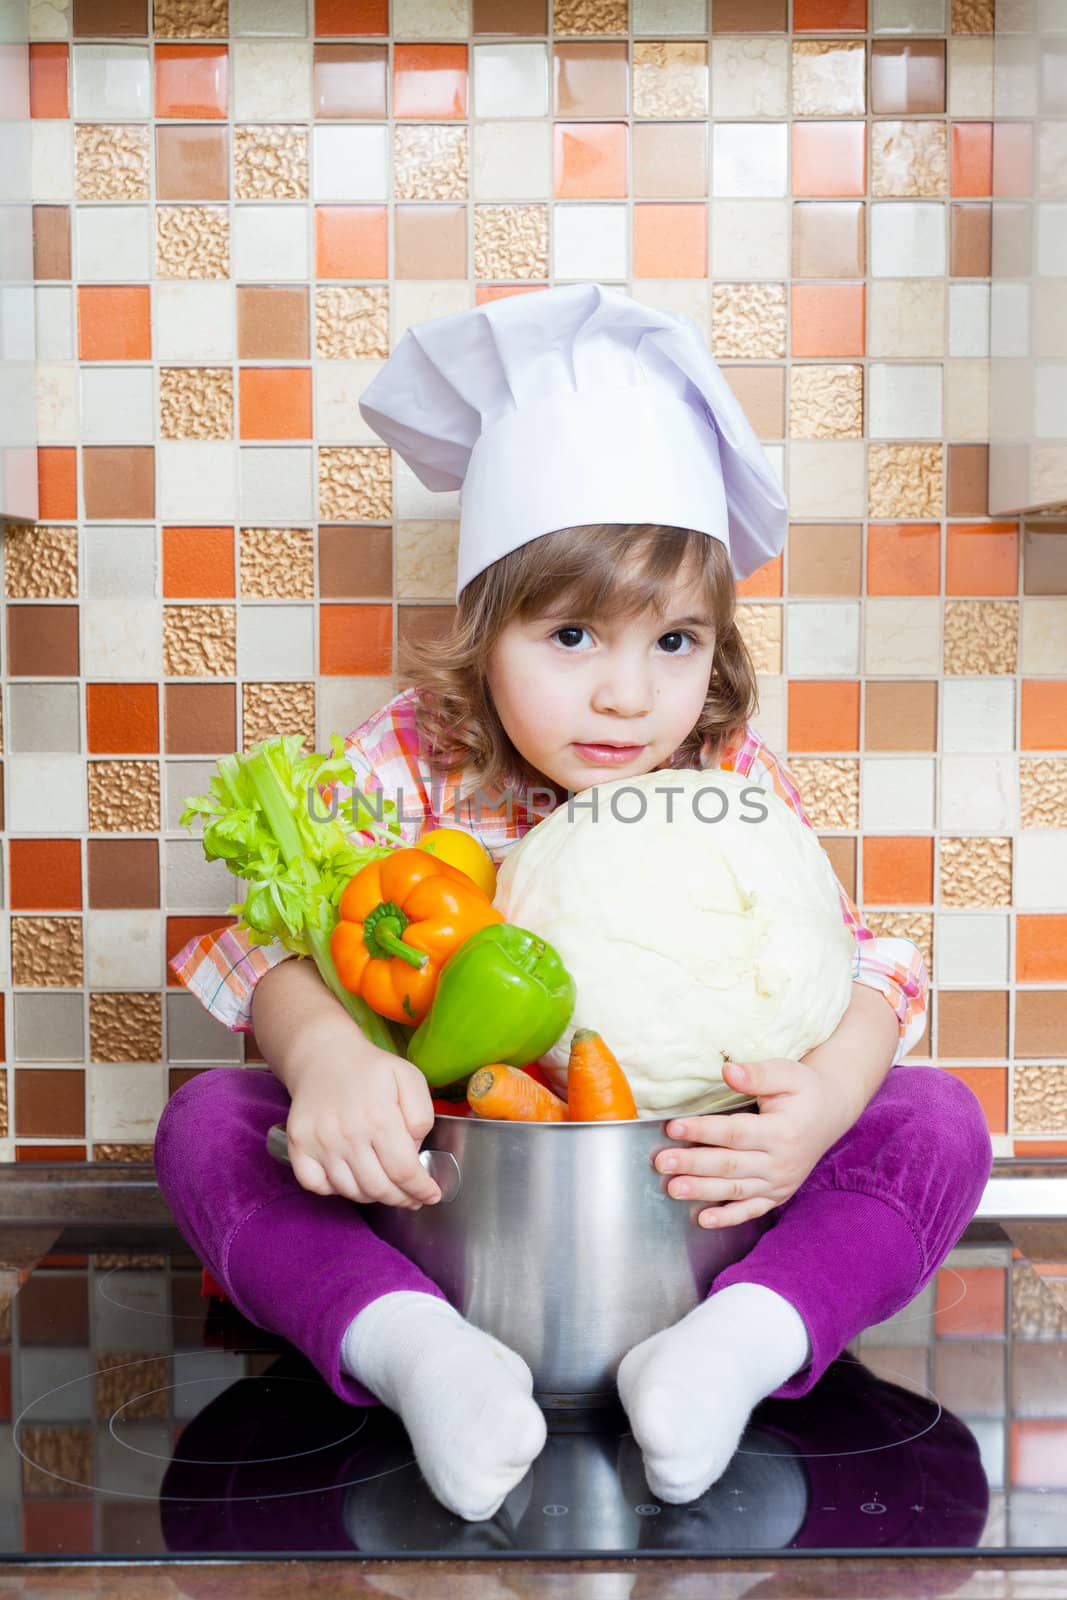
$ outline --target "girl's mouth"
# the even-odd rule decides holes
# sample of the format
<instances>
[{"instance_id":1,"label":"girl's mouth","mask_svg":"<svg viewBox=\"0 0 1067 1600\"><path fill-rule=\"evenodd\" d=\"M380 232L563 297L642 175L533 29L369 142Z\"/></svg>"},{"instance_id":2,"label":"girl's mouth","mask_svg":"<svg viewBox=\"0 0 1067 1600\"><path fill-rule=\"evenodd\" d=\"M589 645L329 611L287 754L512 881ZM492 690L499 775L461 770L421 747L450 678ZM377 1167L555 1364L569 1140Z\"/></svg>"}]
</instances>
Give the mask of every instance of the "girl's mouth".
<instances>
[{"instance_id":1,"label":"girl's mouth","mask_svg":"<svg viewBox=\"0 0 1067 1600\"><path fill-rule=\"evenodd\" d=\"M621 747L598 745L589 745L574 743L574 749L583 760L596 765L616 765L625 764L639 756L644 749L645 745L634 745Z\"/></svg>"}]
</instances>

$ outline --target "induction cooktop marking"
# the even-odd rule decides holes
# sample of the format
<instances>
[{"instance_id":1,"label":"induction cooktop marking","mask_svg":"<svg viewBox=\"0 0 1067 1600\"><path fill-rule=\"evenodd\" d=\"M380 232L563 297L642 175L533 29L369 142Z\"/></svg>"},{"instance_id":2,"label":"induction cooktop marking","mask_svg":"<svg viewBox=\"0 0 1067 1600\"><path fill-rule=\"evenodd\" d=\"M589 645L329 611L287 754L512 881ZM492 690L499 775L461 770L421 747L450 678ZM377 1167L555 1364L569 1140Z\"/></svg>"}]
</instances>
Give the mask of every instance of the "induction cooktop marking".
<instances>
[{"instance_id":1,"label":"induction cooktop marking","mask_svg":"<svg viewBox=\"0 0 1067 1600\"><path fill-rule=\"evenodd\" d=\"M881 1378L897 1378L902 1380L902 1386L912 1393L920 1392L934 1404L937 1412L927 1426L902 1439L891 1439L879 1444L852 1450L808 1451L792 1451L798 1459L839 1457L843 1458L877 1452L910 1444L932 1430L939 1422L943 1413L943 1408L937 1396L927 1386L918 1384L912 1375L889 1370L880 1369L877 1376ZM773 1455L779 1452L763 1450L747 1450L739 1446L736 1454ZM862 1361L857 1359L856 1364L863 1365Z\"/></svg>"},{"instance_id":2,"label":"induction cooktop marking","mask_svg":"<svg viewBox=\"0 0 1067 1600\"><path fill-rule=\"evenodd\" d=\"M113 1295L108 1293L105 1286L112 1277L121 1272L128 1272L132 1270L120 1266L110 1269L106 1274L97 1277L95 1287L102 1298L121 1309L169 1321L183 1320L203 1323L207 1315L207 1305L201 1313L181 1313L169 1310L157 1310L135 1303L118 1299Z\"/></svg>"}]
</instances>

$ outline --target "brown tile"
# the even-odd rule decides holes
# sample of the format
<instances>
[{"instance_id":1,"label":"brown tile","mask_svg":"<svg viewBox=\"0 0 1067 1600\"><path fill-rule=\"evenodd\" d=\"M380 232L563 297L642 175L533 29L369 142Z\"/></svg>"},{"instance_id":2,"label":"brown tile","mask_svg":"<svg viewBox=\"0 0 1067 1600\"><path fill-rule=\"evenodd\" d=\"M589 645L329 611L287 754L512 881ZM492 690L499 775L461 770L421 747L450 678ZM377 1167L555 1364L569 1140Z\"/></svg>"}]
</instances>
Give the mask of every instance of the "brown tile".
<instances>
[{"instance_id":1,"label":"brown tile","mask_svg":"<svg viewBox=\"0 0 1067 1600\"><path fill-rule=\"evenodd\" d=\"M712 33L765 32L784 31L787 27L787 0L714 0L712 7Z\"/></svg>"},{"instance_id":2,"label":"brown tile","mask_svg":"<svg viewBox=\"0 0 1067 1600\"><path fill-rule=\"evenodd\" d=\"M778 440L784 438L785 420L785 368L781 366L727 366L721 369L759 439Z\"/></svg>"},{"instance_id":3,"label":"brown tile","mask_svg":"<svg viewBox=\"0 0 1067 1600\"><path fill-rule=\"evenodd\" d=\"M632 127L632 179L634 196L643 199L676 198L704 198L707 194L707 144L706 123L668 122L637 122Z\"/></svg>"},{"instance_id":4,"label":"brown tile","mask_svg":"<svg viewBox=\"0 0 1067 1600\"><path fill-rule=\"evenodd\" d=\"M792 267L793 277L819 279L863 278L865 271L864 204L856 202L804 202L793 205Z\"/></svg>"},{"instance_id":5,"label":"brown tile","mask_svg":"<svg viewBox=\"0 0 1067 1600\"><path fill-rule=\"evenodd\" d=\"M914 751L935 752L937 747L938 689L937 682L886 682L869 680L866 685L864 749L872 751Z\"/></svg>"},{"instance_id":6,"label":"brown tile","mask_svg":"<svg viewBox=\"0 0 1067 1600\"><path fill-rule=\"evenodd\" d=\"M42 677L77 677L79 673L78 610L76 605L10 605L6 605L8 672L15 676Z\"/></svg>"},{"instance_id":7,"label":"brown tile","mask_svg":"<svg viewBox=\"0 0 1067 1600\"><path fill-rule=\"evenodd\" d=\"M314 116L320 118L384 118L387 113L388 46L384 44L321 43L314 45Z\"/></svg>"},{"instance_id":8,"label":"brown tile","mask_svg":"<svg viewBox=\"0 0 1067 1600\"><path fill-rule=\"evenodd\" d=\"M875 40L871 48L871 109L874 114L943 112L945 108L945 42L941 40Z\"/></svg>"},{"instance_id":9,"label":"brown tile","mask_svg":"<svg viewBox=\"0 0 1067 1600\"><path fill-rule=\"evenodd\" d=\"M156 128L157 197L161 200L214 200L229 198L229 180L227 134L225 128L201 125L159 124Z\"/></svg>"},{"instance_id":10,"label":"brown tile","mask_svg":"<svg viewBox=\"0 0 1067 1600\"><path fill-rule=\"evenodd\" d=\"M88 906L94 909L154 909L160 906L158 841L153 839L91 839L87 840L88 884Z\"/></svg>"},{"instance_id":11,"label":"brown tile","mask_svg":"<svg viewBox=\"0 0 1067 1600\"><path fill-rule=\"evenodd\" d=\"M938 1055L939 1059L956 1058L1005 1058L1008 1052L1008 994L1004 991L987 991L939 990L937 994L938 1010Z\"/></svg>"},{"instance_id":12,"label":"brown tile","mask_svg":"<svg viewBox=\"0 0 1067 1600\"><path fill-rule=\"evenodd\" d=\"M441 638L451 629L457 609L455 605L399 605L397 618L398 658L398 673L403 674L405 670L403 655L403 649L408 640L420 641Z\"/></svg>"},{"instance_id":13,"label":"brown tile","mask_svg":"<svg viewBox=\"0 0 1067 1600\"><path fill-rule=\"evenodd\" d=\"M152 519L155 514L155 480L154 447L83 447L82 456L84 513L87 519Z\"/></svg>"},{"instance_id":14,"label":"brown tile","mask_svg":"<svg viewBox=\"0 0 1067 1600\"><path fill-rule=\"evenodd\" d=\"M71 280L70 207L35 205L33 209L33 237L34 279L39 280Z\"/></svg>"},{"instance_id":15,"label":"brown tile","mask_svg":"<svg viewBox=\"0 0 1067 1600\"><path fill-rule=\"evenodd\" d=\"M493 34L544 35L547 31L547 0L473 0L473 34Z\"/></svg>"},{"instance_id":16,"label":"brown tile","mask_svg":"<svg viewBox=\"0 0 1067 1600\"><path fill-rule=\"evenodd\" d=\"M1032 274L1032 208L1029 203L1017 205L1000 201L998 205L998 227L996 231L993 264L997 277L1027 278Z\"/></svg>"},{"instance_id":17,"label":"brown tile","mask_svg":"<svg viewBox=\"0 0 1067 1600\"><path fill-rule=\"evenodd\" d=\"M338 525L320 527L318 537L320 594L324 598L374 598L392 595L393 589L392 530L387 527Z\"/></svg>"},{"instance_id":18,"label":"brown tile","mask_svg":"<svg viewBox=\"0 0 1067 1600\"><path fill-rule=\"evenodd\" d=\"M950 517L976 515L985 517L988 513L988 445L981 444L949 445L947 449L947 513Z\"/></svg>"},{"instance_id":19,"label":"brown tile","mask_svg":"<svg viewBox=\"0 0 1067 1600\"><path fill-rule=\"evenodd\" d=\"M20 1291L18 1297L20 1342L25 1344L75 1346L89 1344L88 1286L86 1271L36 1270Z\"/></svg>"},{"instance_id":20,"label":"brown tile","mask_svg":"<svg viewBox=\"0 0 1067 1600\"><path fill-rule=\"evenodd\" d=\"M394 206L394 272L398 279L450 279L465 278L467 271L467 227L468 207L464 205L399 205Z\"/></svg>"},{"instance_id":21,"label":"brown tile","mask_svg":"<svg viewBox=\"0 0 1067 1600\"><path fill-rule=\"evenodd\" d=\"M238 358L242 360L271 359L303 359L309 356L309 325L308 292L306 287L274 287L238 286L237 291L237 326Z\"/></svg>"},{"instance_id":22,"label":"brown tile","mask_svg":"<svg viewBox=\"0 0 1067 1600\"><path fill-rule=\"evenodd\" d=\"M861 591L862 531L859 524L792 524L789 531L788 558L788 592L790 596L858 596Z\"/></svg>"},{"instance_id":23,"label":"brown tile","mask_svg":"<svg viewBox=\"0 0 1067 1600\"><path fill-rule=\"evenodd\" d=\"M18 1138L52 1138L85 1137L85 1074L83 1069L39 1069L17 1068L14 1073L14 1125Z\"/></svg>"},{"instance_id":24,"label":"brown tile","mask_svg":"<svg viewBox=\"0 0 1067 1600\"><path fill-rule=\"evenodd\" d=\"M228 683L218 684L165 684L164 689L164 749L167 754L207 754L214 757L237 749L235 685Z\"/></svg>"},{"instance_id":25,"label":"brown tile","mask_svg":"<svg viewBox=\"0 0 1067 1600\"><path fill-rule=\"evenodd\" d=\"M73 0L73 34L75 38L97 36L108 38L143 37L147 35L147 0Z\"/></svg>"},{"instance_id":26,"label":"brown tile","mask_svg":"<svg viewBox=\"0 0 1067 1600\"><path fill-rule=\"evenodd\" d=\"M1067 531L1052 532L1041 529L1029 529L1024 532L1023 549L1023 593L1029 595L1067 595Z\"/></svg>"},{"instance_id":27,"label":"brown tile","mask_svg":"<svg viewBox=\"0 0 1067 1600\"><path fill-rule=\"evenodd\" d=\"M950 275L954 277L989 277L991 273L991 204L952 204L951 212Z\"/></svg>"},{"instance_id":28,"label":"brown tile","mask_svg":"<svg viewBox=\"0 0 1067 1600\"><path fill-rule=\"evenodd\" d=\"M1014 1051L1015 1057L1050 1057L1063 1054L1064 1041L1067 1036L1067 990L1034 990L1018 989L1016 996Z\"/></svg>"},{"instance_id":29,"label":"brown tile","mask_svg":"<svg viewBox=\"0 0 1067 1600\"><path fill-rule=\"evenodd\" d=\"M553 48L554 114L558 117L626 117L629 110L629 74L628 47L625 42L598 41L594 42L556 42Z\"/></svg>"},{"instance_id":30,"label":"brown tile","mask_svg":"<svg viewBox=\"0 0 1067 1600\"><path fill-rule=\"evenodd\" d=\"M856 870L857 854L855 837L827 836L820 836L820 842L839 881L849 895L854 899L856 892Z\"/></svg>"}]
</instances>

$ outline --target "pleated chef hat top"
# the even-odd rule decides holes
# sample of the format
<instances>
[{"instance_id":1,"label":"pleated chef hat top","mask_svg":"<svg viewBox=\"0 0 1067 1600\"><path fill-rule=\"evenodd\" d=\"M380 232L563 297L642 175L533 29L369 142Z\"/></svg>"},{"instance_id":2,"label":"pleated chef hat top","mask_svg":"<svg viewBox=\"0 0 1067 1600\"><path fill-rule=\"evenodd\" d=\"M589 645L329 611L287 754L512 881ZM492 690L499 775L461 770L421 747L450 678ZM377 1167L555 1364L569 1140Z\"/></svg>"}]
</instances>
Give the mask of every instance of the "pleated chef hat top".
<instances>
[{"instance_id":1,"label":"pleated chef hat top","mask_svg":"<svg viewBox=\"0 0 1067 1600\"><path fill-rule=\"evenodd\" d=\"M560 528L587 523L658 523L696 529L726 544L735 576L744 579L783 548L787 529L786 498L750 425L692 319L639 303L620 289L589 282L510 296L409 327L358 402L363 418L431 491L460 490L457 595L481 570L524 543Z\"/></svg>"}]
</instances>

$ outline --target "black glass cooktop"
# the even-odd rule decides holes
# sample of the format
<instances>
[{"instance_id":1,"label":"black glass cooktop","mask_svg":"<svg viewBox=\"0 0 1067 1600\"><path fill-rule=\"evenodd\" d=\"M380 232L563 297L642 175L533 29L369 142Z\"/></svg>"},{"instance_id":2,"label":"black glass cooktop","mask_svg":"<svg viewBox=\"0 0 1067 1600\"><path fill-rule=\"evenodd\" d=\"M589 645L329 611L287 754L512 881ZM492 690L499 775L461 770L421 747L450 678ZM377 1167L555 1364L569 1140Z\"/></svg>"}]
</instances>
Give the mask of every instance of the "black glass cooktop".
<instances>
[{"instance_id":1,"label":"black glass cooktop","mask_svg":"<svg viewBox=\"0 0 1067 1600\"><path fill-rule=\"evenodd\" d=\"M700 1500L680 1508L655 1501L622 1410L550 1413L546 1449L491 1522L467 1523L441 1508L421 1479L401 1423L384 1408L353 1408L338 1400L299 1353L201 1294L201 1268L172 1229L67 1228L34 1266L0 1271L0 1429L0 1551L4 1560L317 1555L474 1557L616 1555L728 1556L775 1552L925 1553L963 1549L1061 1553L1067 1545L1067 1307L994 1223L971 1229L928 1288L898 1315L861 1335L802 1400L765 1401L755 1412L727 1472Z\"/></svg>"}]
</instances>

